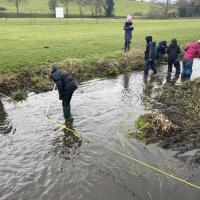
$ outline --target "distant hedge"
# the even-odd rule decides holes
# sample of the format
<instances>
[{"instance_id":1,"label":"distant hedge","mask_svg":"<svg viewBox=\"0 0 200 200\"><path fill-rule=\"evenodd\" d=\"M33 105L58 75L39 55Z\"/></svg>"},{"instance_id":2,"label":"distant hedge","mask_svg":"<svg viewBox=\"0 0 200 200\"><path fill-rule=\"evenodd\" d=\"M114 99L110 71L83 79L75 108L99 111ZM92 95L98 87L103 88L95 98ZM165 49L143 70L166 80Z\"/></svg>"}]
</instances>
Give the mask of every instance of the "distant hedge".
<instances>
[{"instance_id":1,"label":"distant hedge","mask_svg":"<svg viewBox=\"0 0 200 200\"><path fill-rule=\"evenodd\" d=\"M18 13L4 12L0 12L0 18L55 18L55 14L51 14L35 13ZM65 15L65 18L81 18L79 17L84 18L95 18L106 17L104 16L99 16L95 17L97 16L85 15L82 16L78 15Z\"/></svg>"},{"instance_id":2,"label":"distant hedge","mask_svg":"<svg viewBox=\"0 0 200 200\"><path fill-rule=\"evenodd\" d=\"M0 11L7 11L7 8L3 7L0 6Z\"/></svg>"}]
</instances>

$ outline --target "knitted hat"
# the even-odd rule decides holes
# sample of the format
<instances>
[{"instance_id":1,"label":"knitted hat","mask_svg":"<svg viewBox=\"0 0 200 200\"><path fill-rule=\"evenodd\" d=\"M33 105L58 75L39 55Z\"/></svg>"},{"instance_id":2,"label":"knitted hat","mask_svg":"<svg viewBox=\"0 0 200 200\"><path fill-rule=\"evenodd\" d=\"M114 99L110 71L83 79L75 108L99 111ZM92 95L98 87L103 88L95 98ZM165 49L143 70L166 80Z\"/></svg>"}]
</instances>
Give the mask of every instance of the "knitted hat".
<instances>
[{"instance_id":1,"label":"knitted hat","mask_svg":"<svg viewBox=\"0 0 200 200\"><path fill-rule=\"evenodd\" d=\"M130 15L127 16L127 21L131 21L132 20L132 16Z\"/></svg>"}]
</instances>

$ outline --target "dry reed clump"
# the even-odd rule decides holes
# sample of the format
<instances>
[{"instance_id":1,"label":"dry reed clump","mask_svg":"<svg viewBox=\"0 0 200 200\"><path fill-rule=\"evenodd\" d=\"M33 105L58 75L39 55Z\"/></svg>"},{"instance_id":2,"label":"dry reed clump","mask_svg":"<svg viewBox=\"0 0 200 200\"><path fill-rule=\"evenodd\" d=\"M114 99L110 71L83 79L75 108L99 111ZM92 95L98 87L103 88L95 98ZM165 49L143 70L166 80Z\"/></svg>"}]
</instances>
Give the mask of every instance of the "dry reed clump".
<instances>
[{"instance_id":1,"label":"dry reed clump","mask_svg":"<svg viewBox=\"0 0 200 200\"><path fill-rule=\"evenodd\" d=\"M64 60L58 63L58 66L63 69L69 72L72 76L76 76L76 74L78 74L82 73L85 69L80 63L78 60L72 59L67 59L65 60Z\"/></svg>"},{"instance_id":2,"label":"dry reed clump","mask_svg":"<svg viewBox=\"0 0 200 200\"><path fill-rule=\"evenodd\" d=\"M182 129L178 127L174 124L163 114L158 112L153 112L155 113L150 113L143 115L139 117L136 123L136 138L142 139L143 140L147 142L145 143L150 143L160 141L173 136L179 131Z\"/></svg>"},{"instance_id":3,"label":"dry reed clump","mask_svg":"<svg viewBox=\"0 0 200 200\"><path fill-rule=\"evenodd\" d=\"M176 130L177 129L179 128L173 124L164 114L157 112L152 115L152 126L156 135L167 136L165 137L171 136L172 132Z\"/></svg>"},{"instance_id":4,"label":"dry reed clump","mask_svg":"<svg viewBox=\"0 0 200 200\"><path fill-rule=\"evenodd\" d=\"M143 69L144 63L144 53L137 49L132 49L134 50L131 50L127 52L123 53L122 60L122 66L130 66L135 70L139 70Z\"/></svg>"},{"instance_id":5,"label":"dry reed clump","mask_svg":"<svg viewBox=\"0 0 200 200\"><path fill-rule=\"evenodd\" d=\"M96 70L99 71L105 70L106 68L113 67L119 67L120 65L120 63L115 59L101 59L96 62L97 66Z\"/></svg>"}]
</instances>

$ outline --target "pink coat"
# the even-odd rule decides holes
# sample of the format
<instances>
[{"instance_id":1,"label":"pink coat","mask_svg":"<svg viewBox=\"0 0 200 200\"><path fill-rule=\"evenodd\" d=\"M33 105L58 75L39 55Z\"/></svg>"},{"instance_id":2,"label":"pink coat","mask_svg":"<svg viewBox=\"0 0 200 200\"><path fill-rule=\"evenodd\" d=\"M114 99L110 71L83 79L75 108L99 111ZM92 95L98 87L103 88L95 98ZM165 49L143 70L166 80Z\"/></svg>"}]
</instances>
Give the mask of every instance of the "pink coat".
<instances>
[{"instance_id":1,"label":"pink coat","mask_svg":"<svg viewBox=\"0 0 200 200\"><path fill-rule=\"evenodd\" d=\"M195 58L200 58L200 43L196 42L195 42L193 43L192 43L186 46L184 52L185 50L184 55L184 59L187 60L193 60Z\"/></svg>"}]
</instances>

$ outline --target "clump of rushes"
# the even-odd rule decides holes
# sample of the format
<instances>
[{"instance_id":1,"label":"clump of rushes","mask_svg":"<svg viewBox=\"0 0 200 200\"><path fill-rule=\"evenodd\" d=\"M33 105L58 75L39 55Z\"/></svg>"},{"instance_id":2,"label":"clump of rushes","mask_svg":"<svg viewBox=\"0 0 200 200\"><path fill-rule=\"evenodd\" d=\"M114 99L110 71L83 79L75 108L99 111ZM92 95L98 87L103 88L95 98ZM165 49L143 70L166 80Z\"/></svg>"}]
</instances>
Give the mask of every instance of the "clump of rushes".
<instances>
[{"instance_id":1,"label":"clump of rushes","mask_svg":"<svg viewBox=\"0 0 200 200\"><path fill-rule=\"evenodd\" d=\"M52 88L52 84L49 80L45 78L41 75L37 75L31 78L31 79L35 88L38 90L44 91L48 90Z\"/></svg>"},{"instance_id":2,"label":"clump of rushes","mask_svg":"<svg viewBox=\"0 0 200 200\"><path fill-rule=\"evenodd\" d=\"M143 115L139 117L136 122L135 125L136 128L135 137L140 140L145 140L145 132L149 129L151 128L151 123L149 122L148 115Z\"/></svg>"},{"instance_id":3,"label":"clump of rushes","mask_svg":"<svg viewBox=\"0 0 200 200\"><path fill-rule=\"evenodd\" d=\"M141 116L137 119L135 126L136 130L134 134L133 134L136 138L144 141L148 144L149 143L161 141L166 138L168 138L176 134L179 129L179 128L174 125L166 116L161 113L157 112L153 113L149 113Z\"/></svg>"}]
</instances>

